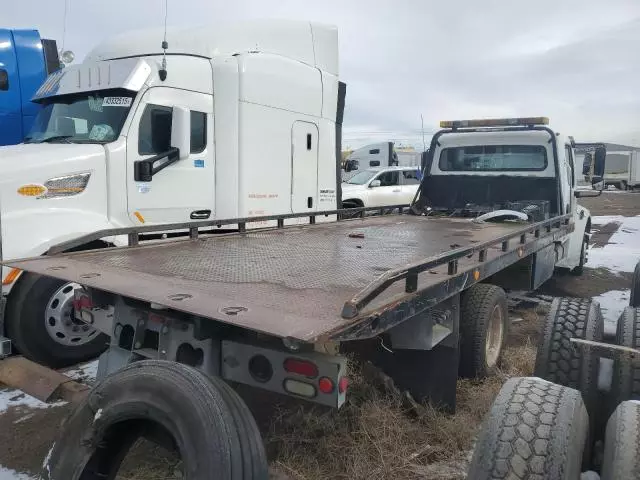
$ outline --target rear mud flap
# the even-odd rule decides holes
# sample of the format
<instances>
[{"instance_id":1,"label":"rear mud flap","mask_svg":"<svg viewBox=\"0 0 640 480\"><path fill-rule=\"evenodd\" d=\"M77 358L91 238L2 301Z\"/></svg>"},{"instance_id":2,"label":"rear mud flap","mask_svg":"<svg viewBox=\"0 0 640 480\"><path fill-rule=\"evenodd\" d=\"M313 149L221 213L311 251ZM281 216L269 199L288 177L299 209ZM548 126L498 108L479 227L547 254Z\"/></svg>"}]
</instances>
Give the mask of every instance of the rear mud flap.
<instances>
[{"instance_id":1,"label":"rear mud flap","mask_svg":"<svg viewBox=\"0 0 640 480\"><path fill-rule=\"evenodd\" d=\"M459 352L457 348L438 344L433 350L403 350L397 349L392 352L380 349L376 363L385 373L391 377L398 388L408 391L417 402L421 403L428 402L435 407L443 409L446 413L455 413L456 405L456 387L458 375L458 368Z\"/></svg>"}]
</instances>

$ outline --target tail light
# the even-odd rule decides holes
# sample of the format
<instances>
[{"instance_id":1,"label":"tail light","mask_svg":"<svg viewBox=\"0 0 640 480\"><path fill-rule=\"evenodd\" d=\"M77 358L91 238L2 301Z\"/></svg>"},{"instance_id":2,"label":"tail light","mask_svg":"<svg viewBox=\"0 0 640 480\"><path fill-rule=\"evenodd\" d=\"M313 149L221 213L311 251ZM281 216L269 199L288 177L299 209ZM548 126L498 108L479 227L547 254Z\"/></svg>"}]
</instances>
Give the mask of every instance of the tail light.
<instances>
[{"instance_id":1,"label":"tail light","mask_svg":"<svg viewBox=\"0 0 640 480\"><path fill-rule=\"evenodd\" d=\"M313 363L309 361L295 358L287 358L284 362L284 369L289 373L293 373L310 378L316 378L319 372L317 366Z\"/></svg>"}]
</instances>

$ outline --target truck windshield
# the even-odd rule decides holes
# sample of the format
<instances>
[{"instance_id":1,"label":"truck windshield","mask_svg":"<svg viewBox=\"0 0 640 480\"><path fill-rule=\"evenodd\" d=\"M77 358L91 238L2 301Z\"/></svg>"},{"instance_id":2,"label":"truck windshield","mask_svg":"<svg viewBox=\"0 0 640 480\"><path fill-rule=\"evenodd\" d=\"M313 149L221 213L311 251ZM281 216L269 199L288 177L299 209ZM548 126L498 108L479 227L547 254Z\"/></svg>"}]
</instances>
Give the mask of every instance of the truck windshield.
<instances>
[{"instance_id":1,"label":"truck windshield","mask_svg":"<svg viewBox=\"0 0 640 480\"><path fill-rule=\"evenodd\" d=\"M441 152L439 162L440 170L445 171L537 171L544 170L547 165L547 158L546 147L539 145L481 145L479 146L471 146L444 148Z\"/></svg>"},{"instance_id":2,"label":"truck windshield","mask_svg":"<svg viewBox=\"0 0 640 480\"><path fill-rule=\"evenodd\" d=\"M360 172L355 175L346 182L347 184L363 185L373 178L379 171L365 170L365 171Z\"/></svg>"},{"instance_id":3,"label":"truck windshield","mask_svg":"<svg viewBox=\"0 0 640 480\"><path fill-rule=\"evenodd\" d=\"M25 143L59 142L66 143L108 143L117 139L131 107L135 93L121 89L96 92L89 92L53 97L43 101L43 108L39 111L29 135L25 139Z\"/></svg>"}]
</instances>

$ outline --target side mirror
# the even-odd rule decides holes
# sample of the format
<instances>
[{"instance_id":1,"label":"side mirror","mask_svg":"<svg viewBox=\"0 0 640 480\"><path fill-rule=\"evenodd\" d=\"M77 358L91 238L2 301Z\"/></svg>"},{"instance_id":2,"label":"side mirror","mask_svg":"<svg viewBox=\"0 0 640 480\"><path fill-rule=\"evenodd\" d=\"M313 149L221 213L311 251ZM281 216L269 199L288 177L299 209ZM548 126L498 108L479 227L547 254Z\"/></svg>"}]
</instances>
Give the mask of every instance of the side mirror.
<instances>
[{"instance_id":1,"label":"side mirror","mask_svg":"<svg viewBox=\"0 0 640 480\"><path fill-rule=\"evenodd\" d=\"M3 69L0 69L0 91L7 91L9 88L9 79L7 71Z\"/></svg>"},{"instance_id":2,"label":"side mirror","mask_svg":"<svg viewBox=\"0 0 640 480\"><path fill-rule=\"evenodd\" d=\"M345 165L345 172L350 172L358 169L358 164L356 160L346 160Z\"/></svg>"},{"instance_id":3,"label":"side mirror","mask_svg":"<svg viewBox=\"0 0 640 480\"><path fill-rule=\"evenodd\" d=\"M179 149L179 159L182 160L189 157L191 148L190 115L190 111L183 107L173 107L173 118L171 126L171 147Z\"/></svg>"},{"instance_id":4,"label":"side mirror","mask_svg":"<svg viewBox=\"0 0 640 480\"><path fill-rule=\"evenodd\" d=\"M376 180L371 181L369 185L369 188L373 188L380 187L381 185L381 181L376 179Z\"/></svg>"},{"instance_id":5,"label":"side mirror","mask_svg":"<svg viewBox=\"0 0 640 480\"><path fill-rule=\"evenodd\" d=\"M584 157L582 172L582 174L586 176L591 174L590 173L591 169L592 157L590 153L586 153Z\"/></svg>"},{"instance_id":6,"label":"side mirror","mask_svg":"<svg viewBox=\"0 0 640 480\"><path fill-rule=\"evenodd\" d=\"M606 149L605 147L597 147L595 151L594 158L594 163L593 176L603 178L605 173Z\"/></svg>"}]
</instances>

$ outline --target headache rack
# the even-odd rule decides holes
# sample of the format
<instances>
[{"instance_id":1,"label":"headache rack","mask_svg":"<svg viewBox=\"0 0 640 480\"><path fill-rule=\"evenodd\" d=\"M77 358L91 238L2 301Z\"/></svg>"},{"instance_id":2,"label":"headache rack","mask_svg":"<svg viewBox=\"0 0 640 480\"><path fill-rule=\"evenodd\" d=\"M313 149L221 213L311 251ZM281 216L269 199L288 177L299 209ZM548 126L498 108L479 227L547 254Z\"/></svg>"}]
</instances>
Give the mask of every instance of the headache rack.
<instances>
[{"instance_id":1,"label":"headache rack","mask_svg":"<svg viewBox=\"0 0 640 480\"><path fill-rule=\"evenodd\" d=\"M434 218L412 215L382 215L394 211L404 213L408 205L365 208L286 215L103 230L52 248L47 256L6 262L10 266L79 283L86 286L279 337L296 339L303 342L338 341L370 338L420 313L554 243L572 231L571 215L564 215L534 223L501 222L480 224L459 218ZM99 238L127 234L129 247L70 253L63 253ZM139 244L140 235L170 230L188 231L188 237L177 240L145 244ZM318 216L342 215L376 210L381 215L335 222L315 223ZM238 225L237 233L203 236L200 228L219 225ZM247 231L247 223L276 221L278 226ZM308 217L310 225L285 225L285 220Z\"/></svg>"}]
</instances>

